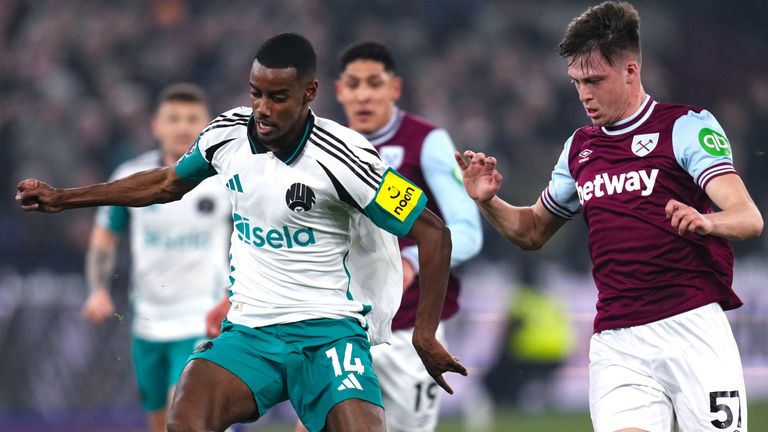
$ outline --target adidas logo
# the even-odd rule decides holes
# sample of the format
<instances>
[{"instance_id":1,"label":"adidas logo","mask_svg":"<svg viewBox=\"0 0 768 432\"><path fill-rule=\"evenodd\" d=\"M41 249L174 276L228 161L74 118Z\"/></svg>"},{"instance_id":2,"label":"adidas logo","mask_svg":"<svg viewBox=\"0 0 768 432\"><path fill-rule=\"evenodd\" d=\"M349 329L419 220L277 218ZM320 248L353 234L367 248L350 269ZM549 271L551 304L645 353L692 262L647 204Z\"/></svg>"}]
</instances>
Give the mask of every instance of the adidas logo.
<instances>
[{"instance_id":1,"label":"adidas logo","mask_svg":"<svg viewBox=\"0 0 768 432\"><path fill-rule=\"evenodd\" d=\"M353 373L349 373L347 377L343 381L341 385L336 390L340 391L348 389L352 389L363 390L363 389L360 383Z\"/></svg>"},{"instance_id":2,"label":"adidas logo","mask_svg":"<svg viewBox=\"0 0 768 432\"><path fill-rule=\"evenodd\" d=\"M243 189L239 178L239 174L235 174L228 182L226 186L228 190L229 189L234 191L242 193Z\"/></svg>"}]
</instances>

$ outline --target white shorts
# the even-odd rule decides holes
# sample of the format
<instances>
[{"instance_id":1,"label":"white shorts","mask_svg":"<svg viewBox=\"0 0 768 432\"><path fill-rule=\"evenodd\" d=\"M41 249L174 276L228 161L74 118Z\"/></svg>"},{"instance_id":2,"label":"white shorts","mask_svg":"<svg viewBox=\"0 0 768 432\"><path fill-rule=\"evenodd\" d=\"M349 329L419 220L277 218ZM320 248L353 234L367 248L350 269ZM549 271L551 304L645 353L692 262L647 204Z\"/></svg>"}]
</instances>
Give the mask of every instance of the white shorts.
<instances>
[{"instance_id":1,"label":"white shorts","mask_svg":"<svg viewBox=\"0 0 768 432\"><path fill-rule=\"evenodd\" d=\"M611 432L625 428L638 428L654 432L673 431L676 423L680 432L747 432L747 403L741 362L737 346L725 314L719 304L714 303L653 323L622 329L604 331L593 335L590 344L590 411L595 432Z\"/></svg>"},{"instance_id":2,"label":"white shorts","mask_svg":"<svg viewBox=\"0 0 768 432\"><path fill-rule=\"evenodd\" d=\"M371 348L374 369L378 377L382 392L388 432L410 432L433 431L437 425L441 395L443 391L426 370L412 343L413 328L394 331L391 340L391 344L379 344ZM436 337L444 344L443 326L439 326Z\"/></svg>"}]
</instances>

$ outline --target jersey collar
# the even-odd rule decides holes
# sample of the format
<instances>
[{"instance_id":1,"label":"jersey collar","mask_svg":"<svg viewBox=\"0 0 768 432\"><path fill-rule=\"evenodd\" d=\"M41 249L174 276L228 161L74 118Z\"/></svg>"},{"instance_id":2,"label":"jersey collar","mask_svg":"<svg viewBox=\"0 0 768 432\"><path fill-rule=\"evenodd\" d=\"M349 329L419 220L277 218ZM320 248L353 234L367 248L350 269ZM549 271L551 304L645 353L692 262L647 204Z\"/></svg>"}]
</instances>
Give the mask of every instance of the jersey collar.
<instances>
[{"instance_id":1,"label":"jersey collar","mask_svg":"<svg viewBox=\"0 0 768 432\"><path fill-rule=\"evenodd\" d=\"M650 116L656 104L656 102L647 94L640 108L633 114L629 117L611 125L601 127L603 132L608 135L618 135L630 132L638 127L647 120Z\"/></svg>"},{"instance_id":2,"label":"jersey collar","mask_svg":"<svg viewBox=\"0 0 768 432\"><path fill-rule=\"evenodd\" d=\"M313 128L315 116L310 108L304 128L304 132L298 143L292 148L280 153L275 153L275 156L287 165L289 165L295 161L305 147ZM247 127L247 136L249 141L252 154L262 154L270 151L252 134L252 132L254 125L254 117L252 113L248 120Z\"/></svg>"}]
</instances>

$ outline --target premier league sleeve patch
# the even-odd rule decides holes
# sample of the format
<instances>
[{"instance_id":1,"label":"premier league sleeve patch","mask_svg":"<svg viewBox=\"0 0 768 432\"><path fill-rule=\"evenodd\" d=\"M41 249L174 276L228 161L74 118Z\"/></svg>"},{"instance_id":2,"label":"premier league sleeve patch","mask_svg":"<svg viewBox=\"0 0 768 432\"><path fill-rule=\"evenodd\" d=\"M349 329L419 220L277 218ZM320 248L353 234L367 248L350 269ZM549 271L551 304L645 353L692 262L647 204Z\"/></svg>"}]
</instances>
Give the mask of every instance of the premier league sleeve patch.
<instances>
[{"instance_id":1,"label":"premier league sleeve patch","mask_svg":"<svg viewBox=\"0 0 768 432\"><path fill-rule=\"evenodd\" d=\"M389 168L384 174L380 185L372 201L365 209L365 213L380 227L398 236L403 236L407 234L415 221L421 213L427 202L426 196L420 188L394 170Z\"/></svg>"}]
</instances>

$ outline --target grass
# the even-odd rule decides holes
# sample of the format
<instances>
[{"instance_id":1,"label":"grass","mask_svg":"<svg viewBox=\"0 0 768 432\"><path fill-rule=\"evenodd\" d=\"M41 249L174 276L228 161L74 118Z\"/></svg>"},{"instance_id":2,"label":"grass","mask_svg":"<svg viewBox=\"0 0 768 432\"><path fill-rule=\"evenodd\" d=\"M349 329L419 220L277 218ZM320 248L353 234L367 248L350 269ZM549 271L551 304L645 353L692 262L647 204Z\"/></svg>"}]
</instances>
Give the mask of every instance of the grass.
<instances>
[{"instance_id":1,"label":"grass","mask_svg":"<svg viewBox=\"0 0 768 432\"><path fill-rule=\"evenodd\" d=\"M572 413L553 412L534 414L523 413L512 410L498 412L492 432L593 432L588 412ZM768 431L768 401L761 401L749 404L749 429L755 431ZM459 419L445 419L440 422L436 432L476 432L467 430ZM289 426L262 428L258 426L258 422L248 428L248 432L254 431L265 432L286 432L294 430Z\"/></svg>"}]
</instances>

